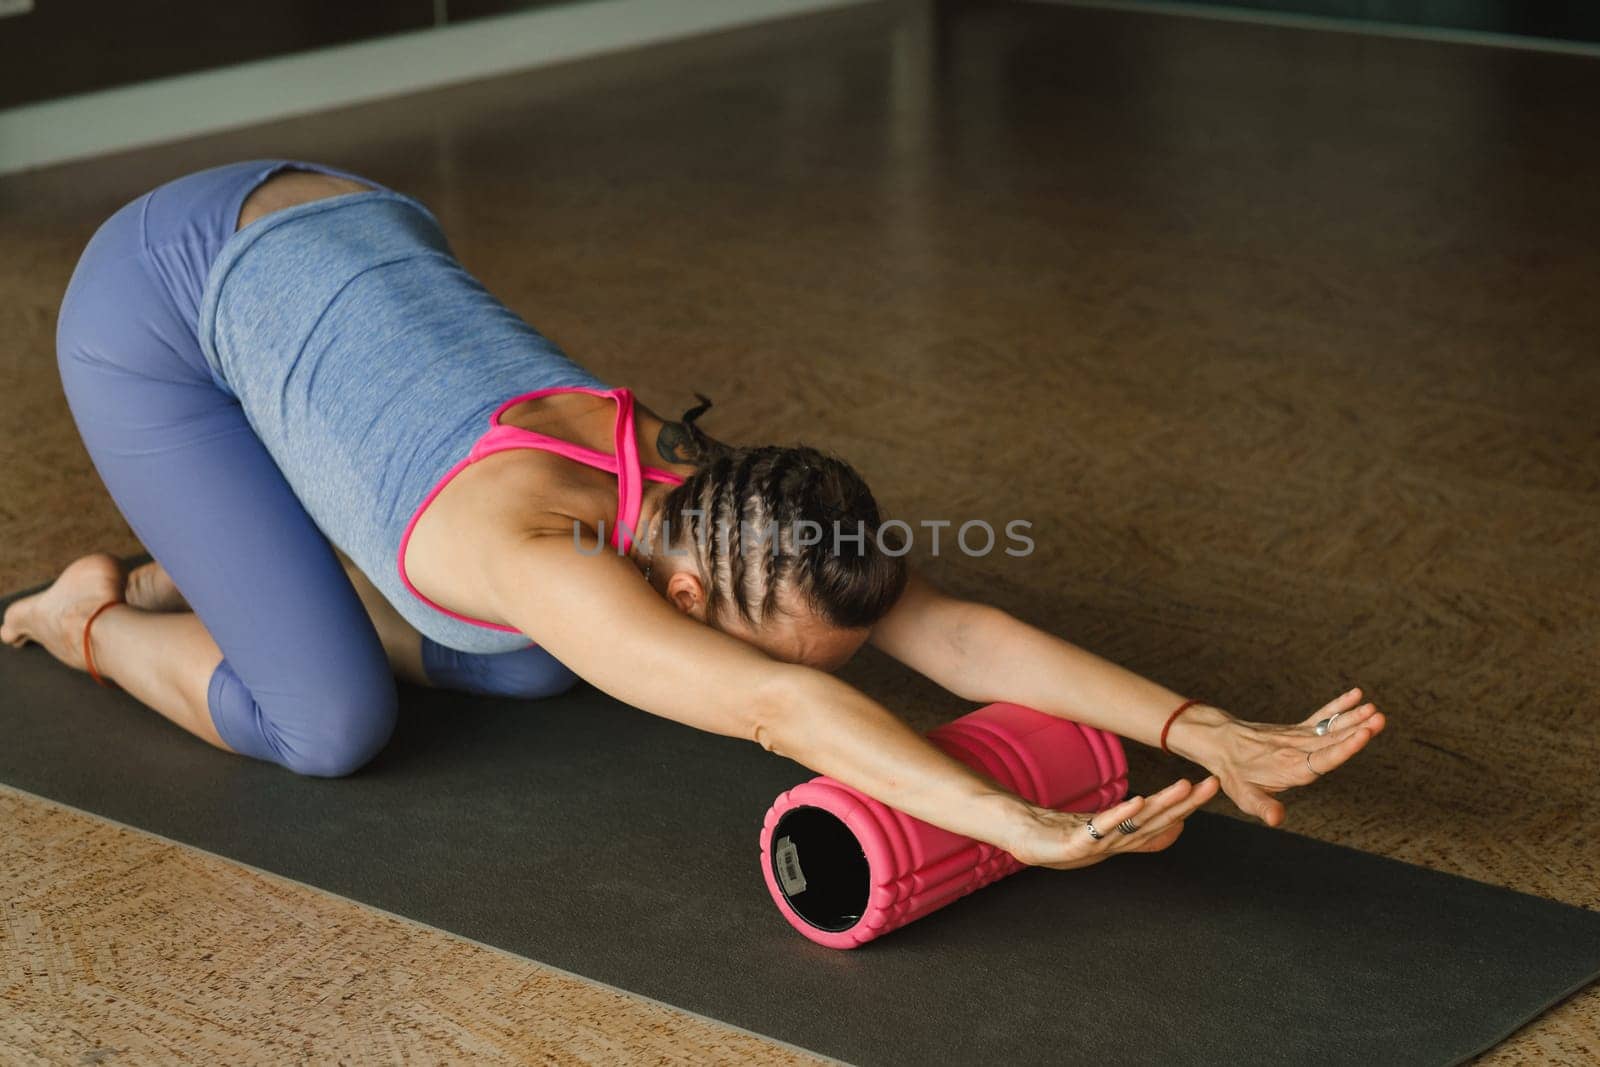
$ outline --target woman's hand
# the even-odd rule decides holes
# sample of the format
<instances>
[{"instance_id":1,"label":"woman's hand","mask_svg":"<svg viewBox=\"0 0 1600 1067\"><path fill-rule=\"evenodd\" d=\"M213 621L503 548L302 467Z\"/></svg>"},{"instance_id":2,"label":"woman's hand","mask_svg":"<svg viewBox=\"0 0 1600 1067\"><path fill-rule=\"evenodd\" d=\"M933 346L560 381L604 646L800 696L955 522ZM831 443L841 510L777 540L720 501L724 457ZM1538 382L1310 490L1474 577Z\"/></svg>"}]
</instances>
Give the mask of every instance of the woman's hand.
<instances>
[{"instance_id":1,"label":"woman's hand","mask_svg":"<svg viewBox=\"0 0 1600 1067\"><path fill-rule=\"evenodd\" d=\"M1121 853L1159 851L1173 844L1181 834L1185 817L1216 795L1219 780L1213 775L1193 786L1183 778L1148 798L1135 796L1098 813L1064 812L1031 805L1028 819L1005 849L1024 864L1063 869L1086 867ZM1118 827L1126 818L1136 828L1133 833L1125 833ZM1087 828L1090 823L1102 836L1097 840Z\"/></svg>"},{"instance_id":2,"label":"woman's hand","mask_svg":"<svg viewBox=\"0 0 1600 1067\"><path fill-rule=\"evenodd\" d=\"M1213 738L1196 759L1219 778L1222 790L1245 812L1256 816L1271 827L1282 825L1286 809L1273 795L1287 788L1311 783L1345 763L1385 727L1386 719L1371 702L1363 703L1360 688L1346 692L1295 725L1248 722L1226 716L1207 731ZM1315 728L1319 721L1338 715L1328 733L1319 737Z\"/></svg>"}]
</instances>

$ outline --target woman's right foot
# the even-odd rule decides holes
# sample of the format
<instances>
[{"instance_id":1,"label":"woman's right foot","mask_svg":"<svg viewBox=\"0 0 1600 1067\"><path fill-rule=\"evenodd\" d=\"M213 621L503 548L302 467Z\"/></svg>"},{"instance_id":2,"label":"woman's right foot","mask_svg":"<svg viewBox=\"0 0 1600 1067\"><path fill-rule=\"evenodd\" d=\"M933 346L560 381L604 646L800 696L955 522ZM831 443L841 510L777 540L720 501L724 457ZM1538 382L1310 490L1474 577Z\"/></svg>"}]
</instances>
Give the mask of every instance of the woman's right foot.
<instances>
[{"instance_id":1,"label":"woman's right foot","mask_svg":"<svg viewBox=\"0 0 1600 1067\"><path fill-rule=\"evenodd\" d=\"M129 573L125 593L127 603L143 610L161 612L190 611L189 605L171 578L159 562L153 560L136 568Z\"/></svg>"},{"instance_id":2,"label":"woman's right foot","mask_svg":"<svg viewBox=\"0 0 1600 1067\"><path fill-rule=\"evenodd\" d=\"M19 599L8 605L0 622L0 642L19 649L30 643L38 643L58 660L78 670L86 669L83 644L89 623L100 606L118 601L118 594L126 586L122 562L110 553L96 552L80 558L67 566L47 589Z\"/></svg>"}]
</instances>

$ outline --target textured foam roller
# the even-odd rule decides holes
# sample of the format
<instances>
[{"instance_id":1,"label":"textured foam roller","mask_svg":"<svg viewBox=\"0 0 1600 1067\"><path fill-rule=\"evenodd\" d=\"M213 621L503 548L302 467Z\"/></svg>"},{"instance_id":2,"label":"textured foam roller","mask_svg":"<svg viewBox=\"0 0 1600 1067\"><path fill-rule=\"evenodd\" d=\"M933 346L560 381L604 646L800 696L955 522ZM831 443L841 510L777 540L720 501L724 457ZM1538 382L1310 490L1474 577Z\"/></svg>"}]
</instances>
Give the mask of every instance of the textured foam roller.
<instances>
[{"instance_id":1,"label":"textured foam roller","mask_svg":"<svg viewBox=\"0 0 1600 1067\"><path fill-rule=\"evenodd\" d=\"M1025 866L1000 848L938 828L892 808L825 775L789 789L769 808L760 837L762 873L779 910L795 929L817 943L834 948L852 948L897 929ZM1126 759L1118 736L1015 704L995 702L927 733L928 739L951 756L984 773L1031 802L1060 811L1098 811L1119 801L1126 791Z\"/></svg>"}]
</instances>

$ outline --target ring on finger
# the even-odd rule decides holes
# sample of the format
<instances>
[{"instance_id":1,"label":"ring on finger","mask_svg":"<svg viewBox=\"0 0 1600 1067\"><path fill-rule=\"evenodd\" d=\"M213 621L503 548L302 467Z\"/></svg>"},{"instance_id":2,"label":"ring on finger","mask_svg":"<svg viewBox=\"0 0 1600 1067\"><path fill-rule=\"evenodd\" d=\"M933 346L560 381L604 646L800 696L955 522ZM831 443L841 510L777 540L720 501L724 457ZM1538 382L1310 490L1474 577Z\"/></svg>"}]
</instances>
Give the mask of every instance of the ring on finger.
<instances>
[{"instance_id":1,"label":"ring on finger","mask_svg":"<svg viewBox=\"0 0 1600 1067\"><path fill-rule=\"evenodd\" d=\"M1315 775L1319 777L1322 776L1322 772L1317 771L1311 763L1311 752L1307 751L1305 755L1308 768Z\"/></svg>"},{"instance_id":2,"label":"ring on finger","mask_svg":"<svg viewBox=\"0 0 1600 1067\"><path fill-rule=\"evenodd\" d=\"M1087 829L1094 840L1101 840L1105 835L1096 829L1091 819L1086 822Z\"/></svg>"},{"instance_id":3,"label":"ring on finger","mask_svg":"<svg viewBox=\"0 0 1600 1067\"><path fill-rule=\"evenodd\" d=\"M1129 819L1124 819L1118 825L1119 831L1125 835L1134 833L1139 827Z\"/></svg>"},{"instance_id":4,"label":"ring on finger","mask_svg":"<svg viewBox=\"0 0 1600 1067\"><path fill-rule=\"evenodd\" d=\"M1345 712L1341 711L1329 717L1318 722L1315 727L1315 733L1320 736L1326 735L1333 728L1333 724L1338 717Z\"/></svg>"}]
</instances>

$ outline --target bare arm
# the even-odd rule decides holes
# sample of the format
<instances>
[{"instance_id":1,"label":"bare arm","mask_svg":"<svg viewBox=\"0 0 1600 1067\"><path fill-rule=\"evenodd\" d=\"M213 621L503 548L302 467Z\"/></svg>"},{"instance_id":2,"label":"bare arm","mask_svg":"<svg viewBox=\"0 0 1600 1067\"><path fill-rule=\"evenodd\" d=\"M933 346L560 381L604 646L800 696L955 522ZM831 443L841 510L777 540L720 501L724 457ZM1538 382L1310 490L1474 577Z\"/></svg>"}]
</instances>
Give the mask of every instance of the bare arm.
<instances>
[{"instance_id":1,"label":"bare arm","mask_svg":"<svg viewBox=\"0 0 1600 1067\"><path fill-rule=\"evenodd\" d=\"M1174 691L1055 636L1031 626L990 605L950 597L912 573L904 596L872 632L870 642L960 697L979 702L1009 701L1105 730L1154 747L1168 716L1185 698ZM1202 764L1212 737L1208 728L1220 723L1227 714L1209 706L1195 706L1180 716L1168 735L1168 746L1175 752Z\"/></svg>"},{"instance_id":2,"label":"bare arm","mask_svg":"<svg viewBox=\"0 0 1600 1067\"><path fill-rule=\"evenodd\" d=\"M1166 825L1154 816L1178 810L1186 799L1177 793L1146 809L1151 835L1112 835L1095 842L1082 829L1086 816L1040 809L983 778L927 741L892 713L847 684L821 671L775 660L754 647L684 616L649 589L631 565L609 552L587 557L575 550L570 537L546 535L514 538L489 557L485 573L500 615L597 688L639 709L711 732L749 739L924 821L1007 850L1025 862L1078 867L1117 850L1134 850L1160 834ZM1106 813L1121 818L1141 808L1138 798Z\"/></svg>"},{"instance_id":3,"label":"bare arm","mask_svg":"<svg viewBox=\"0 0 1600 1067\"><path fill-rule=\"evenodd\" d=\"M871 633L871 643L953 692L973 701L1010 701L1106 730L1154 747L1169 716L1185 700L1180 694L991 606L947 596L913 574L905 595ZM1170 750L1215 772L1223 788L1241 809L1274 826L1282 823L1285 809L1270 794L1312 781L1346 761L1384 726L1383 716L1355 688L1327 703L1305 720L1291 725L1243 722L1217 706L1191 706L1173 724L1166 740ZM1316 721L1338 714L1337 729L1321 736L1315 733Z\"/></svg>"}]
</instances>

